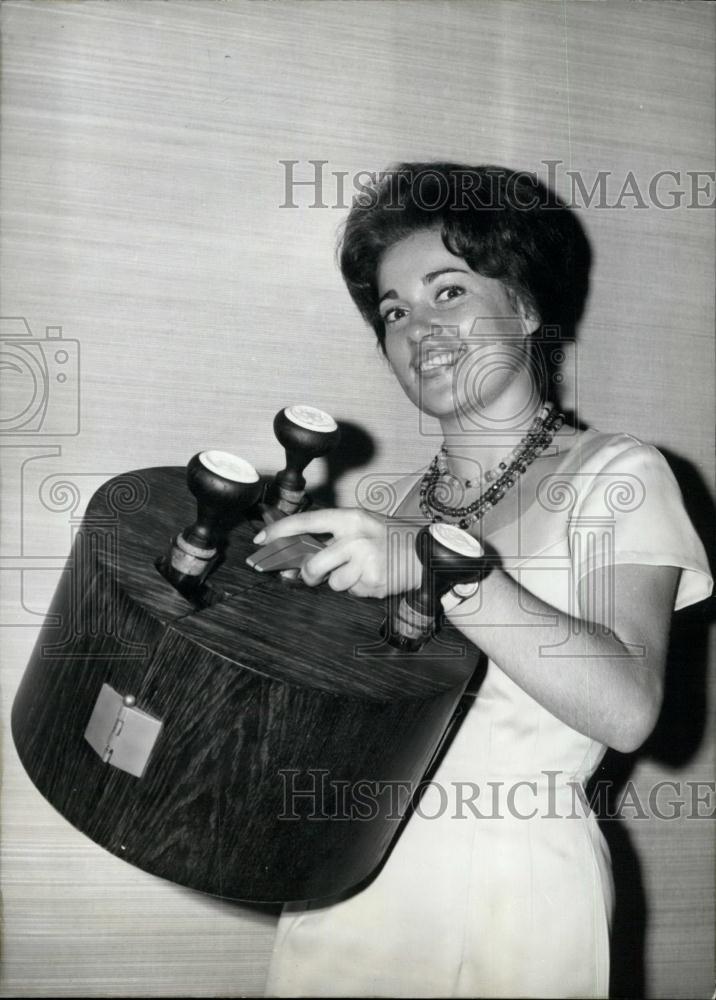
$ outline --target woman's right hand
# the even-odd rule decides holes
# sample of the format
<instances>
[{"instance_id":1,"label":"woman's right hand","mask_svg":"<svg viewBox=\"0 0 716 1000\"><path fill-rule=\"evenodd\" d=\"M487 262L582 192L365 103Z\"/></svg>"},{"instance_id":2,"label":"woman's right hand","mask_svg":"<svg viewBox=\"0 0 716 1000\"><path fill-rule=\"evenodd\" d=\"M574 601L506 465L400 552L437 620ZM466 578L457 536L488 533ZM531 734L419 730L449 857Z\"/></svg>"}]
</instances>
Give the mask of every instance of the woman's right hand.
<instances>
[{"instance_id":1,"label":"woman's right hand","mask_svg":"<svg viewBox=\"0 0 716 1000\"><path fill-rule=\"evenodd\" d=\"M332 539L323 550L307 558L301 569L301 576L307 585L316 586L325 581L336 591L348 591L356 596L379 598L413 589L421 582L421 565L415 550L415 537L421 525L403 523L397 520L375 516L359 508L310 511L289 516L266 526L253 540L259 545L305 533L331 535Z\"/></svg>"}]
</instances>

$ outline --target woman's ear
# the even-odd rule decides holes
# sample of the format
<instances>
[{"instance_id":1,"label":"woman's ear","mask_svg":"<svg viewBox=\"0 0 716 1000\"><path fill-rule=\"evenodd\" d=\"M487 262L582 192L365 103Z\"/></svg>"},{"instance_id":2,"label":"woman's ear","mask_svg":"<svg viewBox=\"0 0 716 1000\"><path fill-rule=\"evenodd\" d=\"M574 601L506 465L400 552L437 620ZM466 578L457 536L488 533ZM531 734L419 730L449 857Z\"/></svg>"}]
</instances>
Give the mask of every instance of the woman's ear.
<instances>
[{"instance_id":1,"label":"woman's ear","mask_svg":"<svg viewBox=\"0 0 716 1000\"><path fill-rule=\"evenodd\" d=\"M518 297L516 301L516 309L526 336L530 336L536 332L541 327L541 318L536 310L532 307L525 304L522 299Z\"/></svg>"},{"instance_id":2,"label":"woman's ear","mask_svg":"<svg viewBox=\"0 0 716 1000\"><path fill-rule=\"evenodd\" d=\"M541 318L535 307L529 304L525 298L513 289L508 287L507 294L511 305L515 313L520 320L525 337L530 336L536 332L540 327L542 322Z\"/></svg>"}]
</instances>

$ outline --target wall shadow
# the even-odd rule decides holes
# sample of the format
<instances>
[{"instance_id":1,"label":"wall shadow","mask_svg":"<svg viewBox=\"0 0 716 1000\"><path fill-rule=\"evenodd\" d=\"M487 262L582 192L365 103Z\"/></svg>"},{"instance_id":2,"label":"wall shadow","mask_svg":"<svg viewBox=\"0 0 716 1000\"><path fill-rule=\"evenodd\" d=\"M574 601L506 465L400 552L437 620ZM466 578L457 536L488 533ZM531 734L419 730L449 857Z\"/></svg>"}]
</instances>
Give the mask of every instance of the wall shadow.
<instances>
[{"instance_id":1,"label":"wall shadow","mask_svg":"<svg viewBox=\"0 0 716 1000\"><path fill-rule=\"evenodd\" d=\"M610 790L602 809L597 811L601 829L611 851L616 894L614 921L612 932L612 960L610 994L615 1000L646 996L648 987L645 968L645 938L650 915L639 858L631 839L627 821L614 817L639 760L647 759L670 768L686 767L702 745L707 729L707 676L709 631L716 618L716 600L713 595L709 599L675 613L673 619L666 668L663 707L652 735L636 753L627 756L610 750L586 790L591 799L597 782L607 782ZM681 488L686 509L707 551L712 553L716 521L716 507L701 474L695 465L660 447Z\"/></svg>"},{"instance_id":2,"label":"wall shadow","mask_svg":"<svg viewBox=\"0 0 716 1000\"><path fill-rule=\"evenodd\" d=\"M313 502L318 507L337 507L336 483L350 470L363 467L372 460L376 452L376 445L372 436L360 425L347 421L338 421L341 436L338 446L325 457L326 475L324 482L310 491Z\"/></svg>"}]
</instances>

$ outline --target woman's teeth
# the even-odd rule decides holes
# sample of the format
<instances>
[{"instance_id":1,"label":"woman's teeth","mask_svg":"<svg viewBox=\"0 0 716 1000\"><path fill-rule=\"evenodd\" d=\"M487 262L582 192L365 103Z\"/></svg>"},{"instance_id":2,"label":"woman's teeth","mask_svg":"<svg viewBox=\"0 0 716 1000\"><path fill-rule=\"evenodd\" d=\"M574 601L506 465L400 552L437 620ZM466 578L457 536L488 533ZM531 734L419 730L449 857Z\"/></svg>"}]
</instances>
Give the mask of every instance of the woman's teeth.
<instances>
[{"instance_id":1,"label":"woman's teeth","mask_svg":"<svg viewBox=\"0 0 716 1000\"><path fill-rule=\"evenodd\" d=\"M420 367L420 371L427 371L441 367L453 365L458 355L450 351L442 353L434 354L421 362Z\"/></svg>"}]
</instances>

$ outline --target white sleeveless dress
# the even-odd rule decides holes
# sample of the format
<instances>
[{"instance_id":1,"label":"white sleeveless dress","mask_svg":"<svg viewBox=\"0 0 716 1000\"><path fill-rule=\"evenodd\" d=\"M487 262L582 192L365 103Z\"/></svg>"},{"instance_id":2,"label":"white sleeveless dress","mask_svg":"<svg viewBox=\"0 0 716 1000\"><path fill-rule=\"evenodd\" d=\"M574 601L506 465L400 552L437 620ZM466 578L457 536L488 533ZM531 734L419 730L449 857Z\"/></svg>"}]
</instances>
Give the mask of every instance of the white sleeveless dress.
<instances>
[{"instance_id":1,"label":"white sleeveless dress","mask_svg":"<svg viewBox=\"0 0 716 1000\"><path fill-rule=\"evenodd\" d=\"M607 748L565 725L518 687L492 661L462 724L380 874L366 888L342 901L286 905L280 919L265 993L267 997L606 997L609 983L609 929L613 896L609 851L581 791ZM675 608L706 598L712 586L704 550L687 516L676 481L661 453L629 436L586 432L553 473L542 481L537 494L516 523L491 536L507 571L523 586L550 605L580 618L577 586L584 573L600 564L635 563L682 567ZM567 640L557 652L569 656Z\"/></svg>"}]
</instances>

